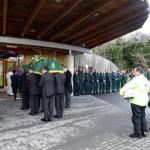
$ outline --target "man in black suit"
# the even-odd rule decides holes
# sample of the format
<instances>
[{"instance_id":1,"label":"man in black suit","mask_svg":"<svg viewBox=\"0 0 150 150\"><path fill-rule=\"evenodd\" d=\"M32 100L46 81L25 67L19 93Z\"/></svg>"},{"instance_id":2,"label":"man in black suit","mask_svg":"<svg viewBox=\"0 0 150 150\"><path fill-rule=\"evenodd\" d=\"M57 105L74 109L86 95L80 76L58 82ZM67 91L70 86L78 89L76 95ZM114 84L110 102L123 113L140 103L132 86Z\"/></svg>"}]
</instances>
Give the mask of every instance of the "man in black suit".
<instances>
[{"instance_id":1,"label":"man in black suit","mask_svg":"<svg viewBox=\"0 0 150 150\"><path fill-rule=\"evenodd\" d=\"M41 119L41 121L48 122L48 121L52 121L53 117L53 105L55 92L54 83L54 75L48 72L48 69L45 67L43 67L42 70L43 75L41 77L40 82L39 84L42 89L42 96L43 104L44 114L44 118Z\"/></svg>"},{"instance_id":2,"label":"man in black suit","mask_svg":"<svg viewBox=\"0 0 150 150\"><path fill-rule=\"evenodd\" d=\"M26 82L27 84L27 76L25 71L23 70L22 69L22 74L20 75L19 82L19 92L21 93L22 99L22 105L21 109L25 110L23 109L29 109L29 97L27 85Z\"/></svg>"},{"instance_id":3,"label":"man in black suit","mask_svg":"<svg viewBox=\"0 0 150 150\"><path fill-rule=\"evenodd\" d=\"M11 84L14 95L14 101L15 101L17 96L15 95L17 95L18 85L19 76L16 74L16 70L13 70L13 75L11 77Z\"/></svg>"},{"instance_id":4,"label":"man in black suit","mask_svg":"<svg viewBox=\"0 0 150 150\"><path fill-rule=\"evenodd\" d=\"M31 115L38 114L38 107L39 103L38 105L39 97L40 90L39 85L39 79L38 75L34 73L32 68L29 68L29 74L27 76L27 84L26 82L29 92L29 98L31 110L32 111L28 114Z\"/></svg>"},{"instance_id":5,"label":"man in black suit","mask_svg":"<svg viewBox=\"0 0 150 150\"><path fill-rule=\"evenodd\" d=\"M71 95L73 91L72 88L72 73L65 67L67 66L64 66L64 70L66 78L65 89L65 99L66 97L65 102L65 108L70 108L71 106Z\"/></svg>"},{"instance_id":6,"label":"man in black suit","mask_svg":"<svg viewBox=\"0 0 150 150\"><path fill-rule=\"evenodd\" d=\"M66 78L64 73L56 73L55 76L55 99L56 115L53 117L58 118L62 118L63 114L64 106L64 102L65 88Z\"/></svg>"}]
</instances>

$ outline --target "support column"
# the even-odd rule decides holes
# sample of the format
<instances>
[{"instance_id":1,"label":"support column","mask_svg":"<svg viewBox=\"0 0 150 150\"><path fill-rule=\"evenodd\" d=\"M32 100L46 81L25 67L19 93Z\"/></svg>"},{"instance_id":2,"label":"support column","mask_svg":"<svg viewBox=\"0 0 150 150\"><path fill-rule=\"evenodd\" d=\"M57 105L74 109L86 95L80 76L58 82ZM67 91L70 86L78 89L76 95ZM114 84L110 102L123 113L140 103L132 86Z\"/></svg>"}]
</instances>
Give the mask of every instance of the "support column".
<instances>
[{"instance_id":1,"label":"support column","mask_svg":"<svg viewBox=\"0 0 150 150\"><path fill-rule=\"evenodd\" d=\"M66 64L69 71L71 71L72 75L74 71L74 57L71 52L71 50L69 50L69 53L66 57Z\"/></svg>"}]
</instances>

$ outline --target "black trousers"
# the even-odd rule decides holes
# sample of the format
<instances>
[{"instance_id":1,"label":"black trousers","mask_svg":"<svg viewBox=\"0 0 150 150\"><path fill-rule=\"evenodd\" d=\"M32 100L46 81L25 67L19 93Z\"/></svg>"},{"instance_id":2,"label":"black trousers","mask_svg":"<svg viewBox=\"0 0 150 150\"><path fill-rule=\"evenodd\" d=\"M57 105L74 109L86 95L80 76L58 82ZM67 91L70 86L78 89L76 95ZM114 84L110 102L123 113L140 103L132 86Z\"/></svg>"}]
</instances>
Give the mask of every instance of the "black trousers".
<instances>
[{"instance_id":1,"label":"black trousers","mask_svg":"<svg viewBox=\"0 0 150 150\"><path fill-rule=\"evenodd\" d=\"M145 131L147 130L147 122L145 116L146 116L145 111L146 106L140 106L133 104L131 104L132 114L133 114L132 117L132 121L134 128L134 134L138 136L142 135L144 132Z\"/></svg>"},{"instance_id":2,"label":"black trousers","mask_svg":"<svg viewBox=\"0 0 150 150\"><path fill-rule=\"evenodd\" d=\"M66 89L65 98L65 106L70 107L71 107L71 93L67 90Z\"/></svg>"},{"instance_id":3,"label":"black trousers","mask_svg":"<svg viewBox=\"0 0 150 150\"><path fill-rule=\"evenodd\" d=\"M44 115L44 119L46 120L50 120L48 119L52 120L53 116L53 108L54 96L53 95L51 96L46 96L42 98L43 102Z\"/></svg>"},{"instance_id":4,"label":"black trousers","mask_svg":"<svg viewBox=\"0 0 150 150\"><path fill-rule=\"evenodd\" d=\"M64 109L64 94L59 94L55 95L55 104L56 112L56 116L59 116L57 117L62 118Z\"/></svg>"},{"instance_id":5,"label":"black trousers","mask_svg":"<svg viewBox=\"0 0 150 150\"><path fill-rule=\"evenodd\" d=\"M29 98L31 110L32 115L33 114L38 114L38 107L39 95L30 95Z\"/></svg>"},{"instance_id":6,"label":"black trousers","mask_svg":"<svg viewBox=\"0 0 150 150\"><path fill-rule=\"evenodd\" d=\"M29 109L29 97L28 92L21 92L22 100L22 108Z\"/></svg>"}]
</instances>

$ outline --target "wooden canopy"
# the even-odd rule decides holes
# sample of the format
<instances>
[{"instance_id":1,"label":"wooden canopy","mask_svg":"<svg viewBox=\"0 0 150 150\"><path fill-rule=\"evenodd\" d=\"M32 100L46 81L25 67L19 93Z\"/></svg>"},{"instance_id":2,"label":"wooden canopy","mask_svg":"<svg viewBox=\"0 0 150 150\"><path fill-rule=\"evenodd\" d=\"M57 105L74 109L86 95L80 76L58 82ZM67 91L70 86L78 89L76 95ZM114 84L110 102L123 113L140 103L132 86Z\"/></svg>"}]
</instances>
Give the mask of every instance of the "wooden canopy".
<instances>
[{"instance_id":1,"label":"wooden canopy","mask_svg":"<svg viewBox=\"0 0 150 150\"><path fill-rule=\"evenodd\" d=\"M148 5L146 0L0 0L0 35L20 38L24 38L54 42L62 43L80 46L87 48L92 48L135 30L142 27L148 16L149 12Z\"/></svg>"}]
</instances>

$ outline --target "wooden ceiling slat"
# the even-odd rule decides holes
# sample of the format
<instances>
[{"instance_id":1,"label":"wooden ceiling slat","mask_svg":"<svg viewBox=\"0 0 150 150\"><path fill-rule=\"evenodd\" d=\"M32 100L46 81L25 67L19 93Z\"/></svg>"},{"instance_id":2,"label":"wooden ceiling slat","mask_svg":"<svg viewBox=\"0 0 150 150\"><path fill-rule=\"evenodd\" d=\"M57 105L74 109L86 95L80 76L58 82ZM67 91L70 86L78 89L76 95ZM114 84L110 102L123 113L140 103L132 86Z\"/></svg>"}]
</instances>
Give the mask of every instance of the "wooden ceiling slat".
<instances>
[{"instance_id":1,"label":"wooden ceiling slat","mask_svg":"<svg viewBox=\"0 0 150 150\"><path fill-rule=\"evenodd\" d=\"M41 9L47 1L48 0L39 0L33 10L31 14L24 27L21 34L21 37L25 37L24 36L30 27L32 23Z\"/></svg>"},{"instance_id":2,"label":"wooden ceiling slat","mask_svg":"<svg viewBox=\"0 0 150 150\"><path fill-rule=\"evenodd\" d=\"M100 20L101 20L101 22L95 23L92 25L91 24L85 27L83 27L85 28L80 30L82 31L78 32L72 33L72 36L70 36L61 42L64 42L72 40L77 37L88 32L93 29L100 25L104 25L102 24L109 20L113 18L114 17L116 17L125 12L129 10L128 9L134 8L137 3L141 4L142 1L135 1L137 2L133 1L130 0L124 3L121 3L121 7L120 5L117 10L116 8L112 10L108 13L106 15L102 16Z\"/></svg>"},{"instance_id":3,"label":"wooden ceiling slat","mask_svg":"<svg viewBox=\"0 0 150 150\"><path fill-rule=\"evenodd\" d=\"M144 15L142 15L142 18L137 18L129 21L131 22L129 24L125 24L119 25L115 28L110 31L109 31L104 34L102 34L94 39L92 39L84 43L84 44L88 44L92 42L98 41L105 38L107 35L113 35L113 34L118 32L121 31L122 31L130 27L135 25L136 24L142 23L140 22L146 19L146 17L144 18L143 19Z\"/></svg>"},{"instance_id":4,"label":"wooden ceiling slat","mask_svg":"<svg viewBox=\"0 0 150 150\"><path fill-rule=\"evenodd\" d=\"M50 20L46 27L45 26L44 30L41 31L37 37L38 39L42 37L45 33L53 27L62 19L67 15L76 7L82 2L80 1L84 1L82 0L76 0L72 2L71 5L67 6L69 7L65 9L64 13L61 13L63 14L59 16L53 20Z\"/></svg>"},{"instance_id":5,"label":"wooden ceiling slat","mask_svg":"<svg viewBox=\"0 0 150 150\"><path fill-rule=\"evenodd\" d=\"M108 36L104 39L103 40L92 43L91 42L89 47L93 48L94 47L98 45L100 45L107 42L122 36L126 34L134 31L140 28L143 24L142 23L135 26L130 27L132 28L127 29L122 32L116 33L112 35Z\"/></svg>"},{"instance_id":6,"label":"wooden ceiling slat","mask_svg":"<svg viewBox=\"0 0 150 150\"><path fill-rule=\"evenodd\" d=\"M80 16L76 19L72 21L69 25L67 25L61 29L61 30L56 33L54 34L56 35L50 36L52 37L48 40L51 41L55 39L60 35L72 28L79 24L89 17L93 15L102 7L109 2L107 1L109 0L101 0L98 5L88 12L86 12Z\"/></svg>"},{"instance_id":7,"label":"wooden ceiling slat","mask_svg":"<svg viewBox=\"0 0 150 150\"><path fill-rule=\"evenodd\" d=\"M7 21L7 16L8 4L8 0L3 0L3 29L2 34L5 35L6 35Z\"/></svg>"},{"instance_id":8,"label":"wooden ceiling slat","mask_svg":"<svg viewBox=\"0 0 150 150\"><path fill-rule=\"evenodd\" d=\"M114 20L106 24L102 27L100 28L104 29L97 32L95 31L94 33L94 30L91 34L87 34L87 35L77 39L77 40L72 43L73 44L83 43L93 38L94 37L96 37L102 34L104 34L110 31L111 30L115 29L118 26L120 26L124 24L130 23L130 21L131 21L135 18L145 15L145 16L148 15L148 12L143 9L139 10L139 8L136 12L135 10L135 14L136 15L128 14L119 18L117 18ZM131 13L133 13L132 11Z\"/></svg>"}]
</instances>

